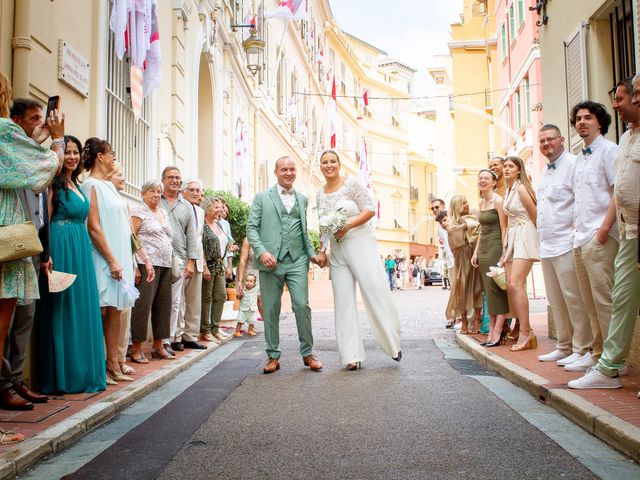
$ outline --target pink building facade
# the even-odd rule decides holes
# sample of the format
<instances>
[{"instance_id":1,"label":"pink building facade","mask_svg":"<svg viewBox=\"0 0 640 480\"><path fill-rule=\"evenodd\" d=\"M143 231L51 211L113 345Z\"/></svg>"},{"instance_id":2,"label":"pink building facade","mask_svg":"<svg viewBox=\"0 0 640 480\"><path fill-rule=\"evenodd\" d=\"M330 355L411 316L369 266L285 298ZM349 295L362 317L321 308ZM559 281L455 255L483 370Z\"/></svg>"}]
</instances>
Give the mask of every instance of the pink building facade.
<instances>
[{"instance_id":1,"label":"pink building facade","mask_svg":"<svg viewBox=\"0 0 640 480\"><path fill-rule=\"evenodd\" d=\"M495 10L497 47L498 51L497 80L494 84L494 108L496 140L495 151L497 155L517 155L525 161L528 172L534 182L538 179L546 161L539 152L537 139L539 129L542 124L542 82L538 27L536 24L538 17L535 11L530 11L529 7L535 4L535 0L496 0Z\"/></svg>"}]
</instances>

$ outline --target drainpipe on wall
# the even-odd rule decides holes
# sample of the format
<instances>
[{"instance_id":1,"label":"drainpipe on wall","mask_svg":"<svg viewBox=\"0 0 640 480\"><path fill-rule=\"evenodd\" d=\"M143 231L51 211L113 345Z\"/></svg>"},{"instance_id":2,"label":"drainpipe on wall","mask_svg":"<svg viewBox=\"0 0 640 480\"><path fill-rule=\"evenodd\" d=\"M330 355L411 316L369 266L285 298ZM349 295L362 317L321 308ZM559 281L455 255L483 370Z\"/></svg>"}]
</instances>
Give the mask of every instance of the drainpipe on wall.
<instances>
[{"instance_id":1,"label":"drainpipe on wall","mask_svg":"<svg viewBox=\"0 0 640 480\"><path fill-rule=\"evenodd\" d=\"M14 97L29 97L29 85L30 55L32 47L30 24L31 0L15 1L14 20L14 34L12 42L13 54L13 72L12 85Z\"/></svg>"}]
</instances>

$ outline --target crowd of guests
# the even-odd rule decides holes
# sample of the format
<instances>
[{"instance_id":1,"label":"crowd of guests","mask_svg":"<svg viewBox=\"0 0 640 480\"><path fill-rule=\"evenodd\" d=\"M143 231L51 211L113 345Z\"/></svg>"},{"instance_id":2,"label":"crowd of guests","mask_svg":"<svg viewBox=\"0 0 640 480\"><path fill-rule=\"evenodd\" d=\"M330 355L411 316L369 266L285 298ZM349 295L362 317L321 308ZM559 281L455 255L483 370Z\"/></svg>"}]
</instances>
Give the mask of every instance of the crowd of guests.
<instances>
[{"instance_id":1,"label":"crowd of guests","mask_svg":"<svg viewBox=\"0 0 640 480\"><path fill-rule=\"evenodd\" d=\"M446 310L447 327L461 321L461 334L478 333L484 296L490 321L490 332L483 346L493 347L512 340L512 352L537 348L537 338L530 324L526 280L534 262L541 262L547 295L557 333L557 343L554 351L538 356L541 362L553 362L570 372L584 372L584 376L568 383L569 388L621 388L619 376L626 373L625 361L629 353L640 302L640 252L638 246L638 217L640 188L640 76L617 84L613 106L622 124L628 126L617 145L604 137L613 121L604 105L588 100L573 106L569 121L585 144L576 156L567 151L560 127L549 124L540 127L538 139L540 151L548 161L535 191L521 157L494 158L478 175L479 211L470 213L468 200L459 194L451 199L448 211L444 211L444 201L437 199L431 205L438 224L444 252L452 257L451 294ZM506 279L503 285L488 276L491 267L504 267ZM515 320L513 330L509 328L509 319Z\"/></svg>"},{"instance_id":2,"label":"crowd of guests","mask_svg":"<svg viewBox=\"0 0 640 480\"><path fill-rule=\"evenodd\" d=\"M0 409L29 410L52 394L103 391L107 386L134 380L135 368L127 363L148 364L142 344L152 339L151 357L161 360L174 360L176 350L208 348L204 342L221 343L228 335L219 329L233 254L239 249L231 235L228 204L222 198L206 197L200 180L183 180L178 167L165 167L159 180L146 181L141 190L141 202L131 210L121 194L125 186L124 173L115 152L107 140L96 138L81 140L65 131L64 116L55 111L44 120L42 104L27 98L12 99L10 83L5 76L0 74L0 166L6 174L0 175L0 225L7 226L32 221L43 245L43 254L0 262L0 358L4 358L0 376ZM248 292L242 320L250 325L249 335L253 335L258 300L254 277L247 267L251 249L243 248L242 275L247 274L246 284L239 280L238 293ZM37 393L28 388L23 377L27 348L33 336ZM75 275L73 283L61 292L49 293L48 280L54 271ZM0 429L0 444L20 442L24 435ZM240 324L235 335L244 333Z\"/></svg>"},{"instance_id":3,"label":"crowd of guests","mask_svg":"<svg viewBox=\"0 0 640 480\"><path fill-rule=\"evenodd\" d=\"M407 258L396 255L389 254L384 260L384 266L387 277L390 290L421 289L424 285L430 271L435 268L435 262L427 262L426 258L422 256L416 256L413 258Z\"/></svg>"}]
</instances>

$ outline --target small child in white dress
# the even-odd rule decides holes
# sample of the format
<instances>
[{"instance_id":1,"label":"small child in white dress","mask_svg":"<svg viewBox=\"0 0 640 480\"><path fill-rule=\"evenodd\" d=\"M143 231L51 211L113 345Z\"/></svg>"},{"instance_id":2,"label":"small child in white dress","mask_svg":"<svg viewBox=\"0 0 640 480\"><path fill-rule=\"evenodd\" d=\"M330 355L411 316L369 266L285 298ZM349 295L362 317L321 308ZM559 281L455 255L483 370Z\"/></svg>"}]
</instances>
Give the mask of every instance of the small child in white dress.
<instances>
[{"instance_id":1,"label":"small child in white dress","mask_svg":"<svg viewBox=\"0 0 640 480\"><path fill-rule=\"evenodd\" d=\"M258 314L258 300L259 290L256 286L256 276L251 273L246 275L243 295L240 301L239 311L237 319L237 325L234 337L243 337L242 326L245 323L249 324L247 334L250 336L255 336L255 325Z\"/></svg>"}]
</instances>

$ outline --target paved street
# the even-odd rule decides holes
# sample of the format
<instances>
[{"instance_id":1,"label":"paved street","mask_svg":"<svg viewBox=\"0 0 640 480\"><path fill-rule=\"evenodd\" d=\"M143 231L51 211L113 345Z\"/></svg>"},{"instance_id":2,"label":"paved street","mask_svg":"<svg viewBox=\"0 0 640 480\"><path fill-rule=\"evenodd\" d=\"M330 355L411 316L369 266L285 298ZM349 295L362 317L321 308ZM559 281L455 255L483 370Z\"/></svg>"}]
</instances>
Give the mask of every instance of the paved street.
<instances>
[{"instance_id":1,"label":"paved street","mask_svg":"<svg viewBox=\"0 0 640 480\"><path fill-rule=\"evenodd\" d=\"M323 372L315 373L304 368L299 356L293 316L285 315L282 321L283 354L281 371L267 377L260 372L265 358L262 338L231 341L155 392L142 399L106 425L94 431L58 455L44 460L18 478L43 480L67 476L71 479L131 478L144 479L277 479L281 478L302 479L463 479L640 478L638 467L516 387L477 364L454 344L453 333L443 330L441 311L448 295L438 287L392 293L403 322L403 362L393 362L377 348L366 325L367 360L362 371L347 372L339 365L333 337L332 313L326 309L330 291L327 282L314 282L310 300L317 309L314 315L317 356L324 362ZM532 310L544 308L544 301L533 301Z\"/></svg>"}]
</instances>

